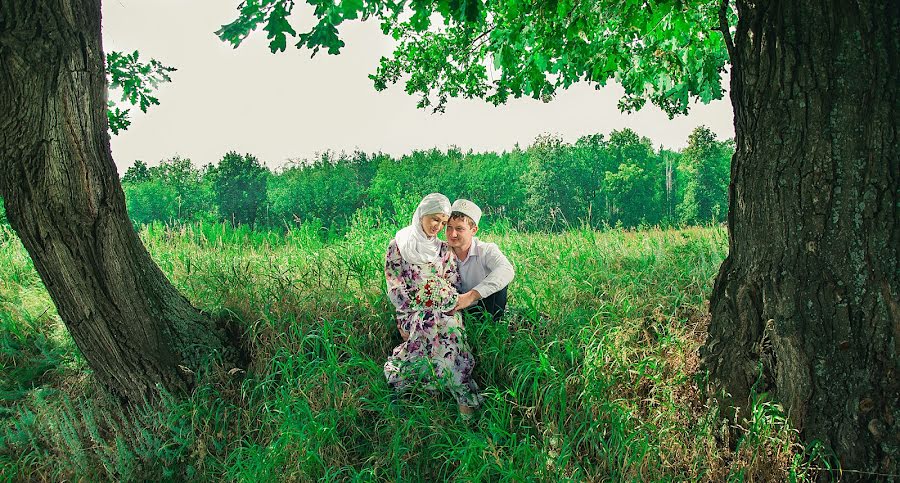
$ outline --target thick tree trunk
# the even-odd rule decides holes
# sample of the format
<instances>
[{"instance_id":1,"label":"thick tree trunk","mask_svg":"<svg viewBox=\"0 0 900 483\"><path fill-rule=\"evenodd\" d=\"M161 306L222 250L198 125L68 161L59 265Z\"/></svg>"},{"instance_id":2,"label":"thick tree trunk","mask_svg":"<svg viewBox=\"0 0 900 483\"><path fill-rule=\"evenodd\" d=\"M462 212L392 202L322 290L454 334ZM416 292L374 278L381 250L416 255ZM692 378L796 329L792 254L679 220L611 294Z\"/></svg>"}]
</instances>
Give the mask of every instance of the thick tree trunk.
<instances>
[{"instance_id":1,"label":"thick tree trunk","mask_svg":"<svg viewBox=\"0 0 900 483\"><path fill-rule=\"evenodd\" d=\"M196 371L210 355L225 353L224 334L175 290L149 256L127 217L124 196L111 154L106 115L107 88L101 39L100 0L61 0L47 1L1 0L0 5L0 194L5 200L9 222L20 237L70 333L98 379L126 400L135 401L158 394L157 385L177 393L191 387L191 371Z\"/></svg>"},{"instance_id":2,"label":"thick tree trunk","mask_svg":"<svg viewBox=\"0 0 900 483\"><path fill-rule=\"evenodd\" d=\"M820 440L834 450L847 470L900 474L898 354L900 339L900 288L898 196L900 192L900 148L898 142L900 67L900 3L890 0L865 2L800 0L769 2L738 1L738 27L730 51L732 59L731 95L735 116L737 150L733 160L729 219L729 255L720 269L711 302L712 322L702 355L713 380L732 395L730 403L747 408L752 393L768 392L784 404L790 419L807 441ZM848 472L849 477L876 478Z\"/></svg>"}]
</instances>

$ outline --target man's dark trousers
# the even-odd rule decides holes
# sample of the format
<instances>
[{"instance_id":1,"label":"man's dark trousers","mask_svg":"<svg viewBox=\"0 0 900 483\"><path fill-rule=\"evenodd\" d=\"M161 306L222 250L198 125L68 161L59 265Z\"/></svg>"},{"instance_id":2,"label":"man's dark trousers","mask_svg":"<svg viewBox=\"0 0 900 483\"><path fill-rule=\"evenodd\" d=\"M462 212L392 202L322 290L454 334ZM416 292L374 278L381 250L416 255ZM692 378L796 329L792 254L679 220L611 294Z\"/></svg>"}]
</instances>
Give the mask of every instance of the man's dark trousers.
<instances>
[{"instance_id":1,"label":"man's dark trousers","mask_svg":"<svg viewBox=\"0 0 900 483\"><path fill-rule=\"evenodd\" d=\"M494 322L498 321L503 315L505 311L507 303L507 297L508 287L503 287L502 289L489 296L479 300L475 305L464 310L464 313L478 317L482 317L485 313L489 315Z\"/></svg>"}]
</instances>

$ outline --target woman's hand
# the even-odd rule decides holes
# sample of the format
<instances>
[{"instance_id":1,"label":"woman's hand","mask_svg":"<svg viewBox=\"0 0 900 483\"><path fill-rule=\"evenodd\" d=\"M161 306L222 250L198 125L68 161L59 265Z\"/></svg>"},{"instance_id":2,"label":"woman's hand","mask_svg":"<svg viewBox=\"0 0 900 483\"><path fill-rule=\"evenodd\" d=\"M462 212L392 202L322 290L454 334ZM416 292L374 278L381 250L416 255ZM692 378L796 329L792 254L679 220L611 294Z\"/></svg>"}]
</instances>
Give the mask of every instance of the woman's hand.
<instances>
[{"instance_id":1,"label":"woman's hand","mask_svg":"<svg viewBox=\"0 0 900 483\"><path fill-rule=\"evenodd\" d=\"M401 336L404 341L408 341L409 337L409 333L398 327L398 330Z\"/></svg>"}]
</instances>

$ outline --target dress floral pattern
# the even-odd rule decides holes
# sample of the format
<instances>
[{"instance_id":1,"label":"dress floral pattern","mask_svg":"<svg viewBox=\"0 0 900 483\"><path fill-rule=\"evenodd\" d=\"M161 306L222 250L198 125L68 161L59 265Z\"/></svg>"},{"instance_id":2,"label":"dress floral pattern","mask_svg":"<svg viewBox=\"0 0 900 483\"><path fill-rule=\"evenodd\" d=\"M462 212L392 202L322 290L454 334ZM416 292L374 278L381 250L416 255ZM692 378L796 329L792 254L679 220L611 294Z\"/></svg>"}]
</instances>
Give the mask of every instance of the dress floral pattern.
<instances>
[{"instance_id":1,"label":"dress floral pattern","mask_svg":"<svg viewBox=\"0 0 900 483\"><path fill-rule=\"evenodd\" d=\"M429 389L445 388L450 390L460 404L472 407L478 406L481 401L476 383L471 379L475 362L465 338L463 323L460 313L452 315L447 314L455 305L458 295L454 287L458 284L459 276L452 252L446 242L441 245L436 263L418 265L409 263L402 258L395 240L391 240L387 251L385 267L388 294L397 311L397 325L401 332L409 334L408 339L394 349L384 366L384 372L390 387L401 391L417 381L423 381Z\"/></svg>"}]
</instances>

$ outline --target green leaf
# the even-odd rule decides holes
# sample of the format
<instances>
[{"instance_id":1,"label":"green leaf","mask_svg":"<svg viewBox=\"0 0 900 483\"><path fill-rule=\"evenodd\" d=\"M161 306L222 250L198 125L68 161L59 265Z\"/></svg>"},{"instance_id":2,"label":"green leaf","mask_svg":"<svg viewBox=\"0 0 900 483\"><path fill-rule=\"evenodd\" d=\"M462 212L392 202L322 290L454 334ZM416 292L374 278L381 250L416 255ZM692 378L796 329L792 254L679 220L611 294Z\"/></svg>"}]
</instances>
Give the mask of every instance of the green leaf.
<instances>
[{"instance_id":1,"label":"green leaf","mask_svg":"<svg viewBox=\"0 0 900 483\"><path fill-rule=\"evenodd\" d=\"M143 113L152 105L159 105L159 100L152 95L159 84L172 81L169 73L175 71L175 68L169 67L154 59L146 63L141 63L139 51L134 51L128 55L113 51L106 55L106 66L110 91L122 91L121 99L139 107ZM128 117L129 110L120 110L111 100L107 110L110 129L115 134L126 129L130 124Z\"/></svg>"},{"instance_id":2,"label":"green leaf","mask_svg":"<svg viewBox=\"0 0 900 483\"><path fill-rule=\"evenodd\" d=\"M344 19L355 19L359 17L358 12L363 11L364 5L363 0L341 0L341 8L343 15Z\"/></svg>"}]
</instances>

